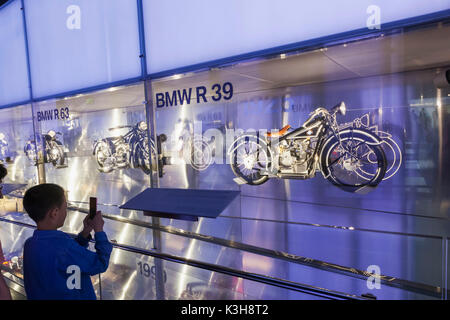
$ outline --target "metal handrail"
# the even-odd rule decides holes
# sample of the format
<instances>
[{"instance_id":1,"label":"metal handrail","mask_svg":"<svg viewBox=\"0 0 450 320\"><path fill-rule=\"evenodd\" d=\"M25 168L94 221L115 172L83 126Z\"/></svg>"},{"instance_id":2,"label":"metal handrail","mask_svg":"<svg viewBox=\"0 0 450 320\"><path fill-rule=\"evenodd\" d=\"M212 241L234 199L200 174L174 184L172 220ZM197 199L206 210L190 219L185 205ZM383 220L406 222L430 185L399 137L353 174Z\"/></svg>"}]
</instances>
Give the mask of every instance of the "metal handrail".
<instances>
[{"instance_id":1,"label":"metal handrail","mask_svg":"<svg viewBox=\"0 0 450 320\"><path fill-rule=\"evenodd\" d=\"M106 219L157 230L164 232L215 244L235 249L249 252L298 264L363 280L367 280L370 277L378 277L381 283L388 286L437 298L441 298L449 293L446 286L440 287L384 275L375 275L359 269L343 266L327 262L278 251L241 243L211 236L204 235L171 227L157 225L147 222L135 220L121 216L115 215L102 214L105 219ZM88 213L88 209L73 206L69 206L68 210ZM18 198L22 198L21 196L11 194L9 195ZM437 238L434 235L429 238Z\"/></svg>"},{"instance_id":2,"label":"metal handrail","mask_svg":"<svg viewBox=\"0 0 450 320\"><path fill-rule=\"evenodd\" d=\"M358 269L309 258L274 250L268 249L215 237L200 234L167 226L155 225L151 223L135 220L121 216L114 215L102 214L105 219L131 224L145 228L149 228L176 235L186 237L227 247L257 254L290 262L355 278L363 280L367 280L370 277L376 277L376 275ZM443 288L398 278L386 275L378 275L378 278L382 284L392 287L433 297L438 298L442 298ZM88 213L88 209L76 207L69 207L68 209L84 213ZM442 239L436 237L431 238Z\"/></svg>"},{"instance_id":3,"label":"metal handrail","mask_svg":"<svg viewBox=\"0 0 450 320\"><path fill-rule=\"evenodd\" d=\"M115 243L111 242L112 246L117 249L135 253L177 263L183 264L202 269L220 273L256 282L303 293L324 298L344 300L367 300L367 298L355 295L349 294L327 289L277 278L249 272L234 269L217 265L194 260L172 255L122 244ZM16 221L14 221L0 217L0 221L13 224L32 229L36 229L36 226ZM68 235L74 237L77 235L71 234Z\"/></svg>"}]
</instances>

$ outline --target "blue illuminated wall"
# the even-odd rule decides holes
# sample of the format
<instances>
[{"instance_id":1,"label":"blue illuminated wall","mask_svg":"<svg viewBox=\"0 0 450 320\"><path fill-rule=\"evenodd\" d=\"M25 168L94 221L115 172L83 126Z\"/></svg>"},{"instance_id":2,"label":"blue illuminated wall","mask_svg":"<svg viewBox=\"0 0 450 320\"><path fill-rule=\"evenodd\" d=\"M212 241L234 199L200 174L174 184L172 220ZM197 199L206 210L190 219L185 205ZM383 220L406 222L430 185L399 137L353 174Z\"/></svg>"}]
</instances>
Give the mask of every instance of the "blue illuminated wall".
<instances>
[{"instance_id":1,"label":"blue illuminated wall","mask_svg":"<svg viewBox=\"0 0 450 320\"><path fill-rule=\"evenodd\" d=\"M26 16L28 32L31 74L34 96L38 98L78 89L140 76L141 71L139 57L139 35L137 21L137 9L135 1L87 0L80 0L76 1L68 0L43 0L37 1L25 0Z\"/></svg>"},{"instance_id":2,"label":"blue illuminated wall","mask_svg":"<svg viewBox=\"0 0 450 320\"><path fill-rule=\"evenodd\" d=\"M450 8L450 0L427 1L409 1L405 7L405 1L375 0L342 0L338 1L328 0L311 1L283 0L278 1L268 0L231 0L223 1L193 0L189 1L179 0L144 0L146 48L151 54L147 56L147 67L150 73L158 72L268 49L360 29L367 31L367 27L376 28L379 21L380 27L397 20L429 14Z\"/></svg>"},{"instance_id":3,"label":"blue illuminated wall","mask_svg":"<svg viewBox=\"0 0 450 320\"><path fill-rule=\"evenodd\" d=\"M410 0L406 6L404 1L372 0L343 0L339 1L327 0L308 2L293 0L272 1L268 0L226 1L184 0L138 0L134 1L112 0L10 0L0 10L1 29L0 34L0 107L9 106L108 87L118 84L130 83L150 77L154 78L243 59L305 48L313 44L327 43L331 41L439 19L450 16L450 0L432 0L428 1Z\"/></svg>"},{"instance_id":4,"label":"blue illuminated wall","mask_svg":"<svg viewBox=\"0 0 450 320\"><path fill-rule=\"evenodd\" d=\"M15 1L0 10L0 21L1 25L0 32L0 42L1 46L0 53L0 106L1 106L28 100L30 99L30 93L28 87L27 67L25 41L22 14L20 8L20 1Z\"/></svg>"}]
</instances>

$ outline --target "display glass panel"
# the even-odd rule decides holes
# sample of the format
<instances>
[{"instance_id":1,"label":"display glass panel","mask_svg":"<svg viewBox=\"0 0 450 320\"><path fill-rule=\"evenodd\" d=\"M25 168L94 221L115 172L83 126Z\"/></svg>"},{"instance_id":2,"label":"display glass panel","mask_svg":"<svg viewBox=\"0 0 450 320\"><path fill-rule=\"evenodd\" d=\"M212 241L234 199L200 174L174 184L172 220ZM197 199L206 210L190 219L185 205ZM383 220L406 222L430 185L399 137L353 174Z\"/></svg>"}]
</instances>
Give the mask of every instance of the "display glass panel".
<instances>
[{"instance_id":1,"label":"display glass panel","mask_svg":"<svg viewBox=\"0 0 450 320\"><path fill-rule=\"evenodd\" d=\"M38 145L43 149L42 162L45 167L46 182L59 184L68 191L68 200L72 203L87 207L91 196L97 196L99 210L105 210L102 206L107 205L109 213L119 213L118 207L149 186L149 155L147 143L146 123L143 86L139 84L125 87L116 87L86 95L80 95L38 103L35 108L35 124L39 139Z\"/></svg>"},{"instance_id":2,"label":"display glass panel","mask_svg":"<svg viewBox=\"0 0 450 320\"><path fill-rule=\"evenodd\" d=\"M7 279L9 287L17 292L11 291L13 300L18 300L18 293L25 295L19 298L22 300L26 300L26 293L24 288L23 251L25 241L29 238L33 236L33 229L28 226L23 226L11 224L3 222L0 226L0 241L2 245L4 256L4 260L1 266L3 273L2 275ZM99 275L90 277L98 300L101 296L99 281ZM6 218L13 220L24 220L17 216L11 214ZM89 250L94 250L94 245L92 242L89 246Z\"/></svg>"},{"instance_id":3,"label":"display glass panel","mask_svg":"<svg viewBox=\"0 0 450 320\"><path fill-rule=\"evenodd\" d=\"M38 182L37 172L36 168L33 164L29 163L24 150L24 147L27 143L34 135L31 104L12 108L4 109L0 109L0 162L7 168L8 172L7 177L2 181L6 184L18 184L33 185ZM6 186L4 190L8 189L13 190Z\"/></svg>"},{"instance_id":4,"label":"display glass panel","mask_svg":"<svg viewBox=\"0 0 450 320\"><path fill-rule=\"evenodd\" d=\"M241 190L240 204L232 206L215 220L201 219L197 225L162 219L163 224L223 238L223 232L240 224L241 236L238 241L249 250L268 249L276 251L292 262L254 263L259 260L246 253L239 258L243 269L355 294L362 294L364 289L381 298L388 299L441 298L443 283L443 236L447 235L447 221L450 181L445 169L450 160L447 146L450 85L448 75L450 46L441 41L449 30L447 26L435 25L413 31L343 44L303 53L283 54L272 59L244 62L210 71L178 75L153 81L151 90L157 133L167 135L167 156L169 160L159 181L161 187ZM303 258L307 261L315 260L330 266L329 276L322 276L313 267L309 278L294 264ZM384 277L380 289L366 286L366 282L353 283L352 270L362 275L379 271ZM191 256L200 258L206 255L202 244L194 243ZM348 270L347 278L335 275L341 268ZM385 279L396 279L401 284L397 287ZM224 235L225 239L234 240L231 232Z\"/></svg>"}]
</instances>

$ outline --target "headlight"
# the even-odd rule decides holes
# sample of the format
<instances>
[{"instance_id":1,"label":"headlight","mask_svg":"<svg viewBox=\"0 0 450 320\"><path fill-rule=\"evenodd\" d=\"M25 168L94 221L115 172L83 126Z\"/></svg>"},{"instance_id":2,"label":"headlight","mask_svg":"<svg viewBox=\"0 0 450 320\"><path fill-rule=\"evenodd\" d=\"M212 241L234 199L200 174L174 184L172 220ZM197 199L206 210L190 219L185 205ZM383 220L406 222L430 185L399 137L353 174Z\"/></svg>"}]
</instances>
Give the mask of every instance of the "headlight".
<instances>
[{"instance_id":1,"label":"headlight","mask_svg":"<svg viewBox=\"0 0 450 320\"><path fill-rule=\"evenodd\" d=\"M339 114L345 115L346 113L346 106L344 102L342 102L336 105L330 110L332 114L341 113Z\"/></svg>"},{"instance_id":2,"label":"headlight","mask_svg":"<svg viewBox=\"0 0 450 320\"><path fill-rule=\"evenodd\" d=\"M342 115L344 115L346 114L346 106L344 102L343 102L340 104L339 111Z\"/></svg>"},{"instance_id":3,"label":"headlight","mask_svg":"<svg viewBox=\"0 0 450 320\"><path fill-rule=\"evenodd\" d=\"M139 123L139 124L138 128L143 131L146 131L147 130L147 126L146 122L142 121Z\"/></svg>"}]
</instances>

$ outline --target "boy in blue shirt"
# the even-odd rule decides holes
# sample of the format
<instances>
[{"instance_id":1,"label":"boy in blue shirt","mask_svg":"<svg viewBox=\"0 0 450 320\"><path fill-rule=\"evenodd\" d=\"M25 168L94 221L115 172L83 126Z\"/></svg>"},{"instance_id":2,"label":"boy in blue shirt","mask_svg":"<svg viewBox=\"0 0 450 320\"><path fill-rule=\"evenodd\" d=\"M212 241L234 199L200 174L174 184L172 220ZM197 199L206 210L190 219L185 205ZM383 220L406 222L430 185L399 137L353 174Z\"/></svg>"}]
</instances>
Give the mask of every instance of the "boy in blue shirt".
<instances>
[{"instance_id":1,"label":"boy in blue shirt","mask_svg":"<svg viewBox=\"0 0 450 320\"><path fill-rule=\"evenodd\" d=\"M87 215L83 222L84 228L75 239L57 229L63 226L67 213L67 204L64 191L61 187L55 184L40 184L27 190L24 196L23 205L27 213L37 223L37 228L31 238L27 239L24 246L23 265L25 290L28 299L63 300L69 299L86 300L96 300L96 295L89 277L106 271L108 267L112 246L109 242L103 228L104 223L100 210L92 220ZM95 233L95 253L87 249L92 229Z\"/></svg>"}]
</instances>

